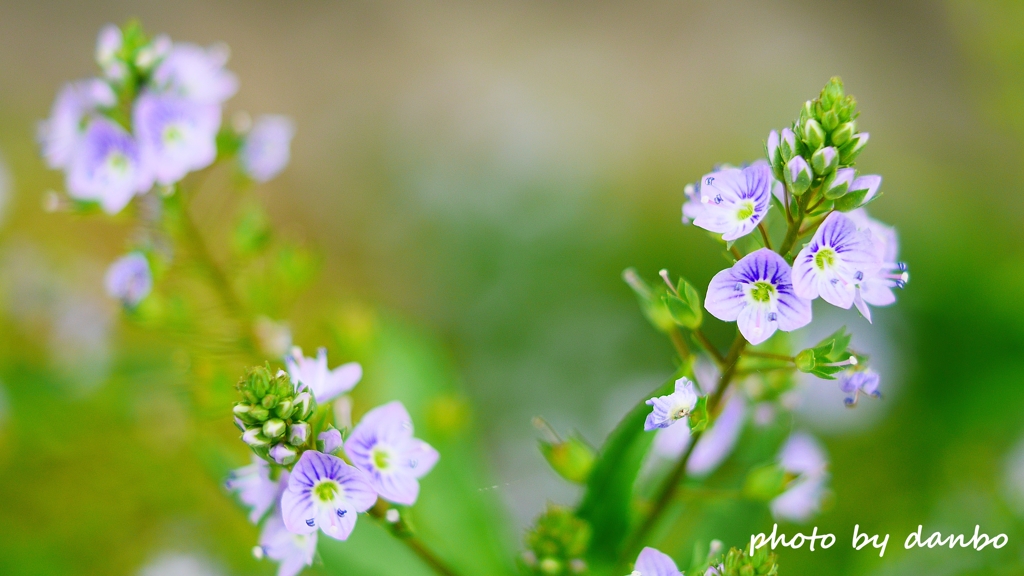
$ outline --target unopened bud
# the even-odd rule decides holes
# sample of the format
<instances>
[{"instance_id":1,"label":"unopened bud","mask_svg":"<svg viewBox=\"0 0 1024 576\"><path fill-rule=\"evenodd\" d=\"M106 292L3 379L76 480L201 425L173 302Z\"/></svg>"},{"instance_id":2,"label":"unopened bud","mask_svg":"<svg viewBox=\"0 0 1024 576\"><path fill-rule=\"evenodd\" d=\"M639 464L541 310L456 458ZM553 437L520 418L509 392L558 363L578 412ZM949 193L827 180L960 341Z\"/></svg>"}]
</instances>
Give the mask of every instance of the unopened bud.
<instances>
[{"instance_id":1,"label":"unopened bud","mask_svg":"<svg viewBox=\"0 0 1024 576\"><path fill-rule=\"evenodd\" d=\"M240 430L241 431L245 432L247 428L247 424L240 419L241 418L235 417L234 416L233 421L235 424Z\"/></svg>"},{"instance_id":2,"label":"unopened bud","mask_svg":"<svg viewBox=\"0 0 1024 576\"><path fill-rule=\"evenodd\" d=\"M242 436L242 440L248 445L252 447L266 447L269 443L262 432L262 428L258 427L252 427L245 431L245 432Z\"/></svg>"},{"instance_id":3,"label":"unopened bud","mask_svg":"<svg viewBox=\"0 0 1024 576\"><path fill-rule=\"evenodd\" d=\"M268 394L261 399L261 405L268 410L272 409L277 406L277 402L278 398L276 394Z\"/></svg>"},{"instance_id":4,"label":"unopened bud","mask_svg":"<svg viewBox=\"0 0 1024 576\"><path fill-rule=\"evenodd\" d=\"M332 426L327 430L318 435L318 449L322 452L328 454L333 454L343 446L343 437L340 431Z\"/></svg>"},{"instance_id":5,"label":"unopened bud","mask_svg":"<svg viewBox=\"0 0 1024 576\"><path fill-rule=\"evenodd\" d=\"M783 161L788 162L797 152L796 137L793 131L788 127L781 130L780 141L780 150Z\"/></svg>"},{"instance_id":6,"label":"unopened bud","mask_svg":"<svg viewBox=\"0 0 1024 576\"><path fill-rule=\"evenodd\" d=\"M274 410L274 412L279 418L286 419L292 415L294 411L294 405L292 400L285 400L278 403Z\"/></svg>"},{"instance_id":7,"label":"unopened bud","mask_svg":"<svg viewBox=\"0 0 1024 576\"><path fill-rule=\"evenodd\" d=\"M869 133L863 132L855 135L844 145L840 147L840 163L843 165L851 165L869 140Z\"/></svg>"},{"instance_id":8,"label":"unopened bud","mask_svg":"<svg viewBox=\"0 0 1024 576\"><path fill-rule=\"evenodd\" d=\"M288 442L295 446L300 446L306 443L310 434L310 427L308 423L304 422L300 422L291 424L288 429Z\"/></svg>"},{"instance_id":9,"label":"unopened bud","mask_svg":"<svg viewBox=\"0 0 1024 576\"><path fill-rule=\"evenodd\" d=\"M796 195L801 195L810 187L813 176L810 168L805 160L802 156L794 156L787 165L785 175L792 191Z\"/></svg>"},{"instance_id":10,"label":"unopened bud","mask_svg":"<svg viewBox=\"0 0 1024 576\"><path fill-rule=\"evenodd\" d=\"M254 420L254 422L263 422L267 420L270 416L269 411L261 406L251 406L250 414Z\"/></svg>"},{"instance_id":11,"label":"unopened bud","mask_svg":"<svg viewBox=\"0 0 1024 576\"><path fill-rule=\"evenodd\" d=\"M824 144L825 136L825 132L819 123L813 118L808 118L803 125L803 135L804 143L812 150L816 150Z\"/></svg>"},{"instance_id":12,"label":"unopened bud","mask_svg":"<svg viewBox=\"0 0 1024 576\"><path fill-rule=\"evenodd\" d=\"M256 421L252 414L252 406L245 403L236 403L232 410L235 417L240 419L244 422L249 423L253 423Z\"/></svg>"},{"instance_id":13,"label":"unopened bud","mask_svg":"<svg viewBox=\"0 0 1024 576\"><path fill-rule=\"evenodd\" d=\"M822 176L826 175L835 170L838 165L839 157L837 149L831 146L827 146L818 150L812 155L811 164L816 175Z\"/></svg>"},{"instance_id":14,"label":"unopened bud","mask_svg":"<svg viewBox=\"0 0 1024 576\"><path fill-rule=\"evenodd\" d=\"M855 131L855 127L854 122L847 122L840 125L831 133L831 143L836 146L841 146L847 142L853 135Z\"/></svg>"},{"instance_id":15,"label":"unopened bud","mask_svg":"<svg viewBox=\"0 0 1024 576\"><path fill-rule=\"evenodd\" d=\"M284 444L277 444L270 449L269 455L278 464L285 466L289 465L296 461L298 453L295 449Z\"/></svg>"},{"instance_id":16,"label":"unopened bud","mask_svg":"<svg viewBox=\"0 0 1024 576\"><path fill-rule=\"evenodd\" d=\"M839 118L837 113L833 110L827 110L822 118L821 127L827 132L831 132L837 128L839 124Z\"/></svg>"},{"instance_id":17,"label":"unopened bud","mask_svg":"<svg viewBox=\"0 0 1024 576\"><path fill-rule=\"evenodd\" d=\"M274 418L264 422L262 429L263 433L267 438L274 439L282 437L286 430L286 425L284 421L278 418Z\"/></svg>"},{"instance_id":18,"label":"unopened bud","mask_svg":"<svg viewBox=\"0 0 1024 576\"><path fill-rule=\"evenodd\" d=\"M769 134L766 144L766 150L768 162L773 166L781 164L780 139L779 134L776 130L772 130Z\"/></svg>"},{"instance_id":19,"label":"unopened bud","mask_svg":"<svg viewBox=\"0 0 1024 576\"><path fill-rule=\"evenodd\" d=\"M843 168L838 170L826 180L824 188L824 194L825 198L833 200L846 194L855 177L855 170L851 168Z\"/></svg>"},{"instance_id":20,"label":"unopened bud","mask_svg":"<svg viewBox=\"0 0 1024 576\"><path fill-rule=\"evenodd\" d=\"M302 392L294 397L293 402L294 411L292 415L294 419L301 420L307 420L312 414L315 409L315 403L311 395L307 392Z\"/></svg>"}]
</instances>

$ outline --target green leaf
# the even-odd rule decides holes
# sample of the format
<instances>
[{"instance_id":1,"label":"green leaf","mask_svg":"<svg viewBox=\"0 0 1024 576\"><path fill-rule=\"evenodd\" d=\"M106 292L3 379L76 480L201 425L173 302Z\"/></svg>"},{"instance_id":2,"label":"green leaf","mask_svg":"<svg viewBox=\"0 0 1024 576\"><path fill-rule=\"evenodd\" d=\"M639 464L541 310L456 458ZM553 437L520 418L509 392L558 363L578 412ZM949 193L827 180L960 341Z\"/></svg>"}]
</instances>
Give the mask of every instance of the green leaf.
<instances>
[{"instance_id":1,"label":"green leaf","mask_svg":"<svg viewBox=\"0 0 1024 576\"><path fill-rule=\"evenodd\" d=\"M700 396L689 416L688 422L691 432L699 432L705 430L709 424L710 418L707 407L708 396Z\"/></svg>"},{"instance_id":2,"label":"green leaf","mask_svg":"<svg viewBox=\"0 0 1024 576\"><path fill-rule=\"evenodd\" d=\"M623 278L637 296L641 310L652 326L661 332L666 333L673 329L675 322L672 315L662 297L668 294L667 288L661 284L652 287L645 282L633 268L628 268L623 273Z\"/></svg>"},{"instance_id":3,"label":"green leaf","mask_svg":"<svg viewBox=\"0 0 1024 576\"><path fill-rule=\"evenodd\" d=\"M629 531L633 490L643 459L655 435L644 431L644 423L651 408L645 404L646 398L668 394L674 389L674 383L679 374L691 372L692 365L688 363L683 366L678 374L650 393L626 415L611 433L600 451L596 462L588 480L583 498L577 510L577 515L590 523L593 530L589 558L592 564L610 565L615 562Z\"/></svg>"},{"instance_id":4,"label":"green leaf","mask_svg":"<svg viewBox=\"0 0 1024 576\"><path fill-rule=\"evenodd\" d=\"M785 470L775 462L753 468L747 475L742 491L745 498L763 502L767 502L773 499L784 491L786 487L787 479Z\"/></svg>"},{"instance_id":5,"label":"green leaf","mask_svg":"<svg viewBox=\"0 0 1024 576\"><path fill-rule=\"evenodd\" d=\"M550 442L542 440L539 444L541 453L556 472L565 479L578 484L585 483L593 467L596 458L594 449L577 434L573 434L568 439L558 442Z\"/></svg>"}]
</instances>

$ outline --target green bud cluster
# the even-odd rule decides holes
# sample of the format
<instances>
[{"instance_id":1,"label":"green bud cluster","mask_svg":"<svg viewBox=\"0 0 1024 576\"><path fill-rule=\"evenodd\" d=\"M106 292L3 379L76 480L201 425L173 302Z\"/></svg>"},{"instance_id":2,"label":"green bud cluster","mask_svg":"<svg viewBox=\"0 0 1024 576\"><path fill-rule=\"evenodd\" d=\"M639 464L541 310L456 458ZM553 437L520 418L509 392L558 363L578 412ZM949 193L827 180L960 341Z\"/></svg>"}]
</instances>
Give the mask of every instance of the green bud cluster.
<instances>
[{"instance_id":1,"label":"green bud cluster","mask_svg":"<svg viewBox=\"0 0 1024 576\"><path fill-rule=\"evenodd\" d=\"M817 99L806 102L793 129L799 141L804 145L805 157L811 158L815 152L829 146L834 147L838 153L837 163L833 168L851 166L867 141L867 134L856 133L855 120L857 115L855 98L845 94L841 79L833 76L825 86ZM822 176L828 173L818 173L816 168L816 175Z\"/></svg>"},{"instance_id":2,"label":"green bud cluster","mask_svg":"<svg viewBox=\"0 0 1024 576\"><path fill-rule=\"evenodd\" d=\"M764 547L756 550L753 556L749 556L744 549L733 548L726 554L720 563L717 573L723 576L778 576L777 555Z\"/></svg>"},{"instance_id":3,"label":"green bud cluster","mask_svg":"<svg viewBox=\"0 0 1024 576\"><path fill-rule=\"evenodd\" d=\"M524 563L530 573L550 576L586 574L588 569L583 557L589 545L591 534L591 528L587 522L577 517L569 507L550 505L538 519L535 526L528 531L525 538L527 551L524 555Z\"/></svg>"},{"instance_id":4,"label":"green bud cluster","mask_svg":"<svg viewBox=\"0 0 1024 576\"><path fill-rule=\"evenodd\" d=\"M308 421L316 410L316 402L308 392L296 393L295 388L288 375L280 370L274 375L266 365L249 368L236 387L243 399L232 407L236 424L243 432L242 439L262 458L284 465L292 464L298 458L298 448L306 444L311 435L311 427Z\"/></svg>"}]
</instances>

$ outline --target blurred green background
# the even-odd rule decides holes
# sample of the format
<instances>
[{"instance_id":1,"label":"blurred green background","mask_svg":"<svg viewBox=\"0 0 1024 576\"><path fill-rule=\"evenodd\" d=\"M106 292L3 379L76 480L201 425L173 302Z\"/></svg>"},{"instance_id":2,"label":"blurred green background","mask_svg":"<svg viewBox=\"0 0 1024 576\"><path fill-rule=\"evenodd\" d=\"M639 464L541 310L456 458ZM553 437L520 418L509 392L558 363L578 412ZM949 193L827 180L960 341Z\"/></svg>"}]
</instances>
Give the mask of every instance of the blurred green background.
<instances>
[{"instance_id":1,"label":"blurred green background","mask_svg":"<svg viewBox=\"0 0 1024 576\"><path fill-rule=\"evenodd\" d=\"M830 454L834 497L815 525L839 538L831 551L781 551L784 575L1024 574L1023 485L1014 488L1012 454L1024 431L1024 2L523 2L483 3L6 1L0 4L0 151L11 174L0 217L0 574L271 574L274 568L248 555L258 533L218 484L229 467L247 460L225 414L191 410L188 387L205 368L174 343L127 324L102 292L103 269L127 246L129 219L44 214L42 193L63 183L38 157L33 135L62 82L94 74L93 45L100 26L138 16L149 31L197 43L227 42L242 87L226 110L290 114L298 124L291 165L280 178L259 189L276 226L322 250L324 273L308 298L286 314L297 341L308 350L327 343L334 364L354 356L368 365L356 402L405 399L451 466L424 481L424 495L444 492L464 505L450 517L423 502L424 537L454 556L494 555L517 549L522 529L548 502L574 503L577 491L549 471L537 451L530 418L542 414L561 432L576 428L597 445L628 408L671 373L672 348L645 323L619 274L631 264L648 276L665 266L703 286L725 262L703 232L679 224L683 187L719 163L756 159L769 129L785 127L831 75L840 75L861 104L860 128L873 136L857 167L885 178L872 214L897 226L913 280L894 308L878 310L875 324L815 308L830 321L845 322L879 357L887 398L844 412L830 383L804 393L796 424L821 436ZM353 574L419 574L415 561L392 552L381 531L358 528L360 560L333 546L322 559ZM1008 533L1011 543L1002 551L903 550L903 539L921 523L930 531ZM751 531L771 530L769 517L740 507L718 512L719 537L739 546ZM891 536L885 558L849 547L854 525ZM458 476L456 466L477 456L484 468ZM211 211L200 224L216 229L219 217ZM417 405L418 390L441 394ZM710 336L725 344L725 327ZM669 551L686 560L689 548Z\"/></svg>"}]
</instances>

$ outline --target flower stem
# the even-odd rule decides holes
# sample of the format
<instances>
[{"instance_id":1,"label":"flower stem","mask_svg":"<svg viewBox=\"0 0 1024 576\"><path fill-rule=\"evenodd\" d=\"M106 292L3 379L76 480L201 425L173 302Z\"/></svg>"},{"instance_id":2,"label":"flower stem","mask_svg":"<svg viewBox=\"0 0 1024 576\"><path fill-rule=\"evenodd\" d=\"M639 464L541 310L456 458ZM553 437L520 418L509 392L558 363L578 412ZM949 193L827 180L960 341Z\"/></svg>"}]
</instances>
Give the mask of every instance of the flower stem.
<instances>
[{"instance_id":1,"label":"flower stem","mask_svg":"<svg viewBox=\"0 0 1024 576\"><path fill-rule=\"evenodd\" d=\"M689 460L703 432L695 432L691 437L691 441L671 472L664 481L651 509L634 534L624 551L627 558L632 556L657 524L673 499L683 477ZM724 366L717 389L710 395L707 405L709 413L714 413L716 408L736 373L739 358L747 344L746 340L738 333L724 361Z\"/></svg>"},{"instance_id":2,"label":"flower stem","mask_svg":"<svg viewBox=\"0 0 1024 576\"><path fill-rule=\"evenodd\" d=\"M670 338L675 348L681 359L681 360L686 361L692 354L687 343L682 333L678 327L674 326L670 329L669 334Z\"/></svg>"},{"instance_id":3,"label":"flower stem","mask_svg":"<svg viewBox=\"0 0 1024 576\"><path fill-rule=\"evenodd\" d=\"M758 229L762 237L764 244L764 246L770 250L773 250L772 245L769 236L765 227L763 221L758 224Z\"/></svg>"},{"instance_id":4,"label":"flower stem","mask_svg":"<svg viewBox=\"0 0 1024 576\"><path fill-rule=\"evenodd\" d=\"M398 522L390 522L385 518L389 506L379 499L377 503L367 512L373 517L397 539L402 542L436 573L441 576L458 576L458 573L437 556L420 540L416 536L400 516Z\"/></svg>"},{"instance_id":5,"label":"flower stem","mask_svg":"<svg viewBox=\"0 0 1024 576\"><path fill-rule=\"evenodd\" d=\"M701 345L713 358L720 368L724 368L725 358L717 348L711 343L703 332L699 329L695 329L693 332L694 337Z\"/></svg>"},{"instance_id":6,"label":"flower stem","mask_svg":"<svg viewBox=\"0 0 1024 576\"><path fill-rule=\"evenodd\" d=\"M747 350L742 353L746 356L776 360L787 362L795 362L794 358L791 356L753 350Z\"/></svg>"}]
</instances>

